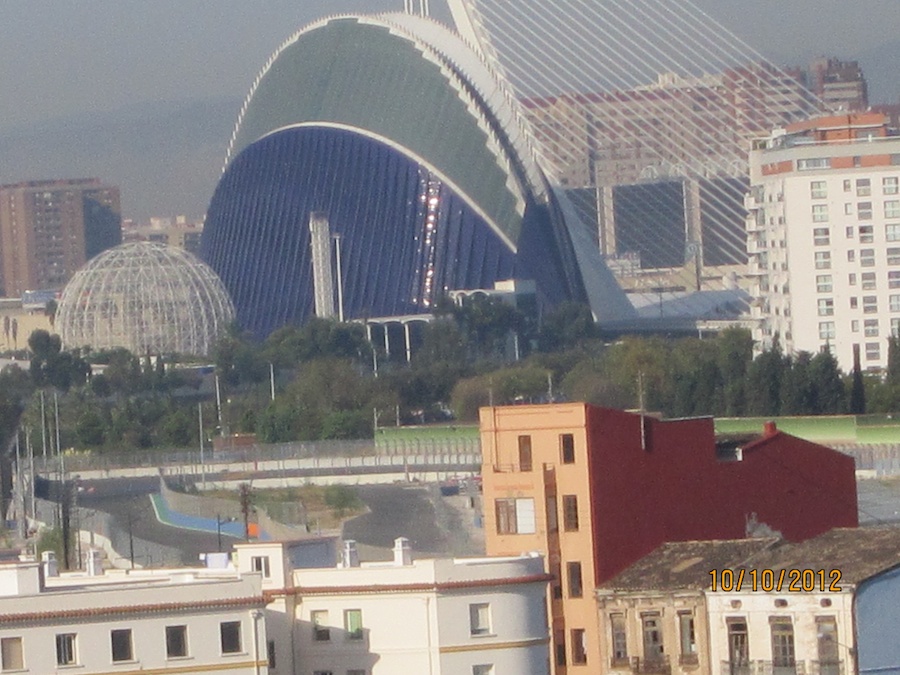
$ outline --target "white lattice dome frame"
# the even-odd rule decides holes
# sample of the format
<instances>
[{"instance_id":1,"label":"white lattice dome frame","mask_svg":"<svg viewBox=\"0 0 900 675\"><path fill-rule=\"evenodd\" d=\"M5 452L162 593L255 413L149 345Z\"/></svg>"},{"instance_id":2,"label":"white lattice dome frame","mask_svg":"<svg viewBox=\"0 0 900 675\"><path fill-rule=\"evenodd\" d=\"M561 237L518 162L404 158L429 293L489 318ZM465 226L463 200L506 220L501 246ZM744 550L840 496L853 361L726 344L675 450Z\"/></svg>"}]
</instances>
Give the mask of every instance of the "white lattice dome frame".
<instances>
[{"instance_id":1,"label":"white lattice dome frame","mask_svg":"<svg viewBox=\"0 0 900 675\"><path fill-rule=\"evenodd\" d=\"M198 258L185 250L158 243L138 242L114 247L97 256L75 274L66 286L59 301L55 326L66 349L89 347L95 350L123 347L134 353L209 355L216 341L234 320L235 312L230 296L216 273Z\"/></svg>"}]
</instances>

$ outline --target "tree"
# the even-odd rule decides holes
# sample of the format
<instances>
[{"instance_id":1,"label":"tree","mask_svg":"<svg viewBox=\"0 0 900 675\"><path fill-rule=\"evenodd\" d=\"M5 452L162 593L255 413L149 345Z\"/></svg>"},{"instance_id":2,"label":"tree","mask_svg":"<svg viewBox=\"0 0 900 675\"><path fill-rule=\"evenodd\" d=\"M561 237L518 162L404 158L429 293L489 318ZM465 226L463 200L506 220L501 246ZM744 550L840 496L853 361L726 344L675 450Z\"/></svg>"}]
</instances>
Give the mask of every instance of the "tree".
<instances>
[{"instance_id":1,"label":"tree","mask_svg":"<svg viewBox=\"0 0 900 675\"><path fill-rule=\"evenodd\" d=\"M597 338L599 334L593 315L589 306L574 302L563 302L551 312L544 316L539 334L539 344L541 351L558 351L571 348L583 341Z\"/></svg>"},{"instance_id":2,"label":"tree","mask_svg":"<svg viewBox=\"0 0 900 675\"><path fill-rule=\"evenodd\" d=\"M723 382L723 413L728 416L739 416L745 414L746 404L746 378L749 367L753 360L753 341L751 333L745 329L736 327L725 329L716 339L716 343L718 350L718 366Z\"/></svg>"},{"instance_id":3,"label":"tree","mask_svg":"<svg viewBox=\"0 0 900 675\"><path fill-rule=\"evenodd\" d=\"M849 402L849 413L856 415L861 415L866 413L866 405L865 384L858 357L856 358L851 378L851 384Z\"/></svg>"},{"instance_id":4,"label":"tree","mask_svg":"<svg viewBox=\"0 0 900 675\"><path fill-rule=\"evenodd\" d=\"M782 377L780 415L800 415L815 414L817 410L816 392L811 377L811 364L812 356L807 352L800 352L794 359L784 358L785 367Z\"/></svg>"},{"instance_id":5,"label":"tree","mask_svg":"<svg viewBox=\"0 0 900 675\"><path fill-rule=\"evenodd\" d=\"M753 360L748 369L746 394L747 402L747 414L762 416L776 416L780 414L781 404L781 385L783 372L785 368L785 360L781 352L780 347L776 341L771 349L764 351Z\"/></svg>"},{"instance_id":6,"label":"tree","mask_svg":"<svg viewBox=\"0 0 900 675\"><path fill-rule=\"evenodd\" d=\"M815 395L813 413L818 414L844 414L847 410L847 400L846 391L837 360L830 350L823 350L814 356L810 362L809 374L812 389Z\"/></svg>"}]
</instances>

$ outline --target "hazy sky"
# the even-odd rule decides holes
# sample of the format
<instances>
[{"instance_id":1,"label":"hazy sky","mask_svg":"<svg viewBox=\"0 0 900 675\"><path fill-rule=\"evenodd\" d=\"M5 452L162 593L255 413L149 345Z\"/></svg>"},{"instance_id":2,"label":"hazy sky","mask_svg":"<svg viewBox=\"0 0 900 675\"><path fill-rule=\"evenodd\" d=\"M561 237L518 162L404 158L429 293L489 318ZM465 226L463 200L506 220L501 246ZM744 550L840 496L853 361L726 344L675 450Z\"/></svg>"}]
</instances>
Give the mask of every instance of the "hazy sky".
<instances>
[{"instance_id":1,"label":"hazy sky","mask_svg":"<svg viewBox=\"0 0 900 675\"><path fill-rule=\"evenodd\" d=\"M403 8L400 0L3 0L0 27L0 129L73 114L116 109L131 104L151 104L156 100L175 101L208 96L242 96L260 67L278 44L300 26L323 15L352 10L367 11ZM898 38L900 0L865 0L856 4L841 0L695 0L700 7L765 54L782 61L804 58L819 53L853 55Z\"/></svg>"}]
</instances>

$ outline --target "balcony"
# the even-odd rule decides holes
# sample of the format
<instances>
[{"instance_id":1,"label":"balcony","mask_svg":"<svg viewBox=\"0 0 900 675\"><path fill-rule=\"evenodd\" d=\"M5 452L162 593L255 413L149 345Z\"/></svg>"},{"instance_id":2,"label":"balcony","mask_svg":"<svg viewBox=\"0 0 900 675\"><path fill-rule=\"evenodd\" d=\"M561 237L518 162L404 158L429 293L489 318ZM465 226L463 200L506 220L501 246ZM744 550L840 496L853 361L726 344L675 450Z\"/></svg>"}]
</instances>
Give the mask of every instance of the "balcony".
<instances>
[{"instance_id":1,"label":"balcony","mask_svg":"<svg viewBox=\"0 0 900 675\"><path fill-rule=\"evenodd\" d=\"M755 660L738 662L724 661L721 662L721 675L807 675L806 663L803 661L796 662L792 665L776 665L771 661ZM839 675L841 674L828 673L828 675ZM826 675L827 671L821 674Z\"/></svg>"},{"instance_id":2,"label":"balcony","mask_svg":"<svg viewBox=\"0 0 900 675\"><path fill-rule=\"evenodd\" d=\"M642 659L638 657L633 657L631 661L631 670L633 674L650 675L671 675L671 666L669 662L668 655L664 655L653 659Z\"/></svg>"},{"instance_id":3,"label":"balcony","mask_svg":"<svg viewBox=\"0 0 900 675\"><path fill-rule=\"evenodd\" d=\"M845 675L844 662L841 660L831 660L827 661L810 661L810 667L809 671L810 675Z\"/></svg>"}]
</instances>

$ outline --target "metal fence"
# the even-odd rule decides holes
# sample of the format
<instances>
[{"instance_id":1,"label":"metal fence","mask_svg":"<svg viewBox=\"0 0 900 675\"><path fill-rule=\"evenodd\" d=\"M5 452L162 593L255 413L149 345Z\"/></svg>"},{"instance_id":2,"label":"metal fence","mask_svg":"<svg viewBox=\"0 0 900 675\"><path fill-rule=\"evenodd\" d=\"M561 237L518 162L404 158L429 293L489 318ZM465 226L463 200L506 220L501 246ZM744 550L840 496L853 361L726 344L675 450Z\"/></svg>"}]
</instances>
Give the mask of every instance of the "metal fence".
<instances>
[{"instance_id":1,"label":"metal fence","mask_svg":"<svg viewBox=\"0 0 900 675\"><path fill-rule=\"evenodd\" d=\"M410 439L381 441L377 444L372 440L340 440L297 442L276 444L257 444L239 448L215 451L208 449L201 454L200 450L140 450L117 452L98 452L92 451L67 453L64 458L65 469L69 474L95 470L101 471L128 468L203 464L208 465L271 462L328 457L356 457L426 455L452 455L480 453L480 444L477 439L460 438L456 439ZM44 474L59 471L59 459L55 457L44 457L36 456L35 461L38 472Z\"/></svg>"}]
</instances>

